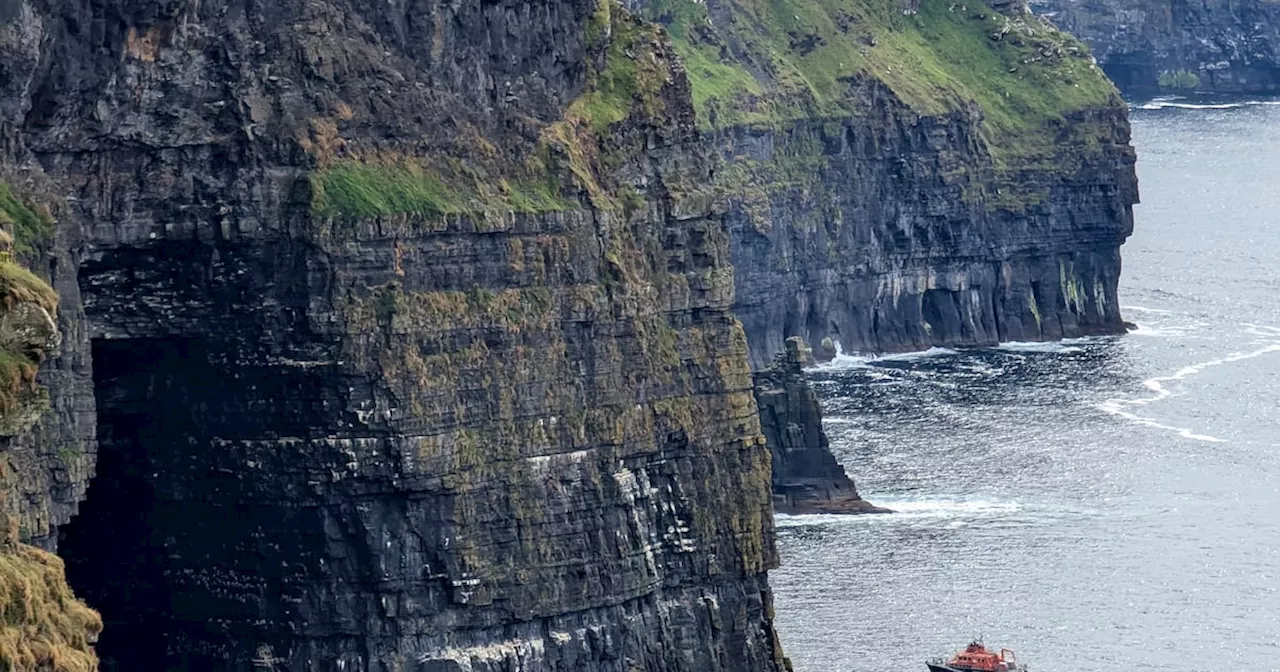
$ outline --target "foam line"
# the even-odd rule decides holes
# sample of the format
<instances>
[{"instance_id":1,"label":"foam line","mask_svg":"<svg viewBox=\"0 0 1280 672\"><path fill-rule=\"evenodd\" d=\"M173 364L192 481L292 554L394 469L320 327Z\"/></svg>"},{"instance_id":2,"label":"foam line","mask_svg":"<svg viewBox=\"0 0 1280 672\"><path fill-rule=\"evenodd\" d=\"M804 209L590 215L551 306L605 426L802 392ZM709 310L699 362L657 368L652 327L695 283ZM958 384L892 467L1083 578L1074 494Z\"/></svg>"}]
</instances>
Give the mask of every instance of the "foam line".
<instances>
[{"instance_id":1,"label":"foam line","mask_svg":"<svg viewBox=\"0 0 1280 672\"><path fill-rule=\"evenodd\" d=\"M1152 392L1152 396L1136 399L1108 399L1097 406L1100 410L1142 425L1174 432L1187 439L1217 443L1226 441L1220 438L1198 433L1191 429L1164 424L1153 418L1138 415L1126 409L1143 406L1184 394L1181 390L1173 390L1166 384L1179 383L1210 368L1251 359L1275 352L1280 352L1280 343L1273 342L1253 351L1232 353L1223 357L1185 366L1172 375L1153 378L1143 381L1143 386ZM1260 336L1280 336L1280 329L1255 325L1245 325L1249 333Z\"/></svg>"},{"instance_id":2,"label":"foam line","mask_svg":"<svg viewBox=\"0 0 1280 672\"><path fill-rule=\"evenodd\" d=\"M1280 105L1280 101L1245 101L1233 103L1203 104L1183 103L1167 101L1152 101L1136 107L1142 110L1157 110L1169 108L1196 110L1216 110L1233 109L1251 106L1269 106Z\"/></svg>"}]
</instances>

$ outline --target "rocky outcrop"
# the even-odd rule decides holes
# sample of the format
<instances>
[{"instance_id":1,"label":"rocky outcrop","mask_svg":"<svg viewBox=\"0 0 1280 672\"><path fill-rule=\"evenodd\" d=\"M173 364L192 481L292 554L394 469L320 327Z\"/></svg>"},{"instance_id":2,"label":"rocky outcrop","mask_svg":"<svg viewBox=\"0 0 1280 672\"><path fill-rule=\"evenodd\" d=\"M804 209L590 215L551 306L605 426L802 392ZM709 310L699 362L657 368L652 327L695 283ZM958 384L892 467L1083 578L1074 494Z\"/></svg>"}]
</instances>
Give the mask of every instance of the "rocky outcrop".
<instances>
[{"instance_id":1,"label":"rocky outcrop","mask_svg":"<svg viewBox=\"0 0 1280 672\"><path fill-rule=\"evenodd\" d=\"M1136 95L1200 92L1252 94L1272 94L1280 92L1280 5L1268 0L1211 0L1193 3L1164 0L1036 0L1034 8L1089 44L1102 67L1123 91Z\"/></svg>"},{"instance_id":2,"label":"rocky outcrop","mask_svg":"<svg viewBox=\"0 0 1280 672\"><path fill-rule=\"evenodd\" d=\"M687 61L705 132L720 156L716 183L728 200L737 313L747 331L753 367L766 367L788 336L799 335L830 357L837 344L850 351L896 351L1121 332L1124 328L1117 300L1121 245L1130 233L1137 187L1125 105L1079 43L1026 14L1005 15L972 3L922 2L904 13L884 13L875 3L842 5L793 1L771 14L759 15L751 4L732 0L686 1L650 6L651 16L666 23Z\"/></svg>"},{"instance_id":3,"label":"rocky outcrop","mask_svg":"<svg viewBox=\"0 0 1280 672\"><path fill-rule=\"evenodd\" d=\"M822 513L834 514L890 513L860 498L853 481L831 452L823 426L819 400L804 375L803 367L808 360L807 348L797 336L787 339L785 352L779 354L770 368L755 373L756 391L762 430L772 453L772 483L774 510L779 513L794 514Z\"/></svg>"},{"instance_id":4,"label":"rocky outcrop","mask_svg":"<svg viewBox=\"0 0 1280 672\"><path fill-rule=\"evenodd\" d=\"M65 482L32 497L47 514L22 536L39 541L54 524L72 585L104 615L103 670L780 670L766 570L778 563L771 528L768 454L755 411L744 334L729 310L732 288L727 235L712 199L684 73L659 34L606 3L584 0L477 2L70 2L3 2L6 36L3 135L10 167L40 169L69 201L52 248L68 317L65 364L36 446L58 446L52 432L76 433L85 408L97 422L97 472L78 516L68 526L60 503L78 499L76 471L44 469Z\"/></svg>"}]
</instances>

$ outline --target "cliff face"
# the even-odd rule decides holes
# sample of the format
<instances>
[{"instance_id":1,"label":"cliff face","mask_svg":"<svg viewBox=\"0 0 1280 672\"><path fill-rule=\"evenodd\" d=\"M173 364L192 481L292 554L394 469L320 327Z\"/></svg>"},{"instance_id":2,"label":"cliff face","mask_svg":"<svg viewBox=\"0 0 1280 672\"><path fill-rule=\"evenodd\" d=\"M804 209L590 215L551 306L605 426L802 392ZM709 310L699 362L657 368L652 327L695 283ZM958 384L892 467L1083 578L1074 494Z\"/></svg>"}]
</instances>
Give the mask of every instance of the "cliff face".
<instances>
[{"instance_id":1,"label":"cliff face","mask_svg":"<svg viewBox=\"0 0 1280 672\"><path fill-rule=\"evenodd\" d=\"M795 0L764 5L746 0L666 0L644 3L650 16L668 25L678 50L687 60L700 122L720 157L715 184L728 200L737 299L734 308L747 330L753 367L765 367L789 335L800 335L829 357L837 343L847 350L889 351L1067 337L1124 330L1117 299L1121 244L1131 232L1137 192L1125 105L1081 45L1010 2L1004 14L976 3L920 2L891 7L877 3Z\"/></svg>"},{"instance_id":2,"label":"cliff face","mask_svg":"<svg viewBox=\"0 0 1280 672\"><path fill-rule=\"evenodd\" d=\"M14 369L31 394L0 445L11 469L3 511L21 524L13 537L60 551L71 584L107 621L100 648L104 669L534 671L781 670L766 571L777 564L770 507L770 460L747 364L767 362L791 334L876 351L1117 330L1115 282L1135 188L1123 106L1074 43L1002 2L1001 11L929 1L894 6L831 0L664 0L632 5L668 26L668 33L600 0L485 1L0 0L0 180L31 217L12 218L18 255L56 290L60 357ZM826 500L861 501L821 441L816 402L793 367L762 379L787 398L762 393L776 452L800 459L778 472L785 502L820 478ZM59 582L57 561L17 544L76 628L69 641L82 653L97 627Z\"/></svg>"},{"instance_id":3,"label":"cliff face","mask_svg":"<svg viewBox=\"0 0 1280 672\"><path fill-rule=\"evenodd\" d=\"M47 531L66 495L48 487L66 474L61 469L83 459L84 455L70 455L39 439L49 436L41 420L62 411L51 406L54 398L45 382L59 379L55 374L37 375L41 364L62 354L63 338L54 317L58 314L59 297L46 281L25 266L30 264L41 271L39 260L52 242L48 237L54 222L47 206L33 210L7 182L0 182L0 605L0 668L13 672L89 672L98 666L92 644L103 627L100 617L76 598L66 581L63 562L51 553L22 542L39 540Z\"/></svg>"},{"instance_id":4,"label":"cliff face","mask_svg":"<svg viewBox=\"0 0 1280 672\"><path fill-rule=\"evenodd\" d=\"M9 165L42 170L69 200L52 263L73 285L63 295L70 350L46 423L83 441L81 412L96 408L98 470L77 518L59 530L70 581L107 620L100 648L104 669L527 670L775 670L781 666L764 571L777 563L770 526L768 456L755 413L743 331L729 311L733 285L724 226L701 187L708 179L683 72L655 30L591 0L474 2L45 2L0 4L12 59L5 59L3 136ZM67 460L36 470L48 478L31 540L66 520L93 450L45 436L32 444L66 448Z\"/></svg>"},{"instance_id":5,"label":"cliff face","mask_svg":"<svg viewBox=\"0 0 1280 672\"><path fill-rule=\"evenodd\" d=\"M762 429L772 452L772 485L775 512L791 514L817 513L836 514L889 513L861 498L853 481L831 452L824 428L819 400L804 375L802 368L808 361L808 349L797 336L786 341L786 351L778 355L772 366L755 374L756 394Z\"/></svg>"},{"instance_id":6,"label":"cliff face","mask_svg":"<svg viewBox=\"0 0 1280 672\"><path fill-rule=\"evenodd\" d=\"M1032 4L1062 28L1073 33L1089 44L1101 65L1123 91L1140 95L1202 91L1233 93L1273 94L1280 90L1280 4L1267 0L1211 0L1193 3L1153 0L1039 0Z\"/></svg>"}]
</instances>

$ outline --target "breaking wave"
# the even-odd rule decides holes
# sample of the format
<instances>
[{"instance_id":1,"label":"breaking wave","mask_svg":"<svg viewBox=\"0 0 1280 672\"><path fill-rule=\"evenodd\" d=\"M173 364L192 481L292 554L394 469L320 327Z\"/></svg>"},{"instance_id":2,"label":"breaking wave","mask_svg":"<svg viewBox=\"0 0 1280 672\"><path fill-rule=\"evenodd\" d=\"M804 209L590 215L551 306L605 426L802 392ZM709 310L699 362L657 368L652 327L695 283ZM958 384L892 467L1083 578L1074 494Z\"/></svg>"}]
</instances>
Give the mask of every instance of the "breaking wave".
<instances>
[{"instance_id":1,"label":"breaking wave","mask_svg":"<svg viewBox=\"0 0 1280 672\"><path fill-rule=\"evenodd\" d=\"M1275 106L1280 105L1280 101L1270 100L1244 101L1225 103L1195 103L1179 102L1175 100L1157 99L1145 103L1136 105L1136 109L1147 110L1159 110L1169 108L1195 110L1217 110L1232 109L1253 106Z\"/></svg>"}]
</instances>

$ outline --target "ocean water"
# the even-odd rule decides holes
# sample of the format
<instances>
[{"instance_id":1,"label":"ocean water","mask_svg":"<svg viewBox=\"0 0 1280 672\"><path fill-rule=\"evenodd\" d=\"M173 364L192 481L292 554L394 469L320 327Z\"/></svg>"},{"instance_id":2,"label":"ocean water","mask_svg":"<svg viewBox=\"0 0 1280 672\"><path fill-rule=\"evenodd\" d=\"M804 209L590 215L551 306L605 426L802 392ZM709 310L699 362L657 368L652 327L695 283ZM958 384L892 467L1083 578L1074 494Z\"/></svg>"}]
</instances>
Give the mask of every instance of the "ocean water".
<instances>
[{"instance_id":1,"label":"ocean water","mask_svg":"<svg viewBox=\"0 0 1280 672\"><path fill-rule=\"evenodd\" d=\"M784 566L773 574L780 636L798 672L920 672L925 658L949 654L975 636L1012 649L1035 672L1280 670L1280 104L1158 102L1135 106L1132 116L1143 202L1136 210L1137 231L1125 247L1121 295L1125 316L1139 328L1126 336L875 358L845 357L813 372L835 450L869 500L900 512L879 517L779 516L779 541Z\"/></svg>"}]
</instances>

